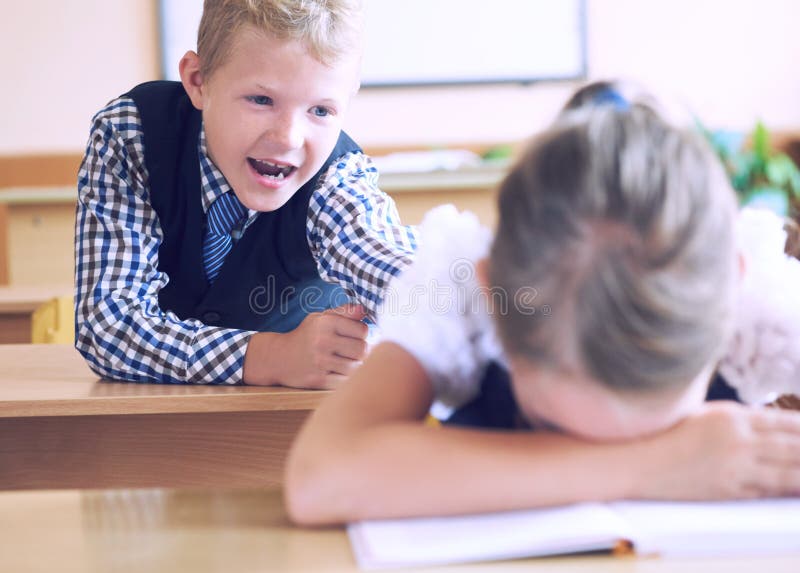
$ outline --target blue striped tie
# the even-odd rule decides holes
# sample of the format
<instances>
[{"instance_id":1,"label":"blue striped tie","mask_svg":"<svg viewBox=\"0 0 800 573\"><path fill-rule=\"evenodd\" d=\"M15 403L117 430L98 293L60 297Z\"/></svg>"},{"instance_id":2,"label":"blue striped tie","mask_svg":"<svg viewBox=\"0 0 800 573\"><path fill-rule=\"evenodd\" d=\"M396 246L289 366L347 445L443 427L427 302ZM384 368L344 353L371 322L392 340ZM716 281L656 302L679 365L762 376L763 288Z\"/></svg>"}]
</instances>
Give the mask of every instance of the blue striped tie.
<instances>
[{"instance_id":1,"label":"blue striped tie","mask_svg":"<svg viewBox=\"0 0 800 573\"><path fill-rule=\"evenodd\" d=\"M239 201L233 192L228 191L218 198L211 204L207 216L207 223L203 243L203 259L206 276L210 284L215 280L226 257L233 245L231 231L243 221L247 214L247 210Z\"/></svg>"}]
</instances>

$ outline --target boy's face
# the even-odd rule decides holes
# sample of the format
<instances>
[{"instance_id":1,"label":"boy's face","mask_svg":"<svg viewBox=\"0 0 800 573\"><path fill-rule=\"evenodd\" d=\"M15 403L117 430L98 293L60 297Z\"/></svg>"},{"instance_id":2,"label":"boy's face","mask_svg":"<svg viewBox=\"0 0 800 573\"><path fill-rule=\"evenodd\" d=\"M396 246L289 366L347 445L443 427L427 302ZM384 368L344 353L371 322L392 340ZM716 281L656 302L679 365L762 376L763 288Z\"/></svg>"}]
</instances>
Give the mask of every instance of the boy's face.
<instances>
[{"instance_id":1,"label":"boy's face","mask_svg":"<svg viewBox=\"0 0 800 573\"><path fill-rule=\"evenodd\" d=\"M280 207L319 170L337 142L345 113L358 86L359 60L357 55L347 56L329 67L314 59L300 42L275 38L245 26L235 40L229 58L207 78L202 78L198 56L190 51L181 62L181 78L196 108L202 109L208 152L213 162L220 169L239 199L246 207L260 211L272 211Z\"/></svg>"},{"instance_id":2,"label":"boy's face","mask_svg":"<svg viewBox=\"0 0 800 573\"><path fill-rule=\"evenodd\" d=\"M711 372L710 368L703 372L685 388L665 392L660 395L634 396L613 392L598 381L579 373L558 372L533 366L523 360L511 359L512 387L522 413L533 426L542 426L560 430L582 438L597 441L609 441L626 440L658 432L675 424L696 410L704 401Z\"/></svg>"}]
</instances>

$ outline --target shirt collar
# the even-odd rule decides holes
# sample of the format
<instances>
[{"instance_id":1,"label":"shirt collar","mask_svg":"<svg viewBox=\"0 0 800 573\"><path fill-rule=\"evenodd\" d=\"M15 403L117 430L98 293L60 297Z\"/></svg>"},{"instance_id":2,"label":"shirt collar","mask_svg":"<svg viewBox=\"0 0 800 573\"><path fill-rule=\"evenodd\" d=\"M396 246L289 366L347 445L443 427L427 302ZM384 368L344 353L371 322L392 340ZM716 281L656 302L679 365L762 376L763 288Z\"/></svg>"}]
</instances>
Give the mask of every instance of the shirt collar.
<instances>
[{"instance_id":1,"label":"shirt collar","mask_svg":"<svg viewBox=\"0 0 800 573\"><path fill-rule=\"evenodd\" d=\"M213 162L208 155L204 125L201 127L198 147L198 151L201 176L202 205L205 213L207 212L210 206L218 197L231 190L231 187L220 170Z\"/></svg>"}]
</instances>

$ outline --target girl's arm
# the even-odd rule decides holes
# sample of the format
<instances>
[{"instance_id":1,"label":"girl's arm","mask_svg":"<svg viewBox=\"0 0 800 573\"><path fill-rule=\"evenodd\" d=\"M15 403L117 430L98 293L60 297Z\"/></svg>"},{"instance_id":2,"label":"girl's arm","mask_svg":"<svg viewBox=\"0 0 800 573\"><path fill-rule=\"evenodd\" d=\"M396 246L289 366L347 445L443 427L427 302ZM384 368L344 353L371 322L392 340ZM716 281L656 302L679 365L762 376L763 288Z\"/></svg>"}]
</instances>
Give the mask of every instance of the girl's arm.
<instances>
[{"instance_id":1,"label":"girl's arm","mask_svg":"<svg viewBox=\"0 0 800 573\"><path fill-rule=\"evenodd\" d=\"M287 509L293 521L303 524L326 524L373 518L496 511L595 500L634 498L702 499L800 493L800 417L777 411L757 411L731 405L709 406L703 413L658 436L622 443L593 444L567 436L542 432L504 432L428 426L421 423L434 399L425 373L414 357L396 344L380 344L354 376L314 413L295 442L289 457L285 487Z\"/></svg>"}]
</instances>

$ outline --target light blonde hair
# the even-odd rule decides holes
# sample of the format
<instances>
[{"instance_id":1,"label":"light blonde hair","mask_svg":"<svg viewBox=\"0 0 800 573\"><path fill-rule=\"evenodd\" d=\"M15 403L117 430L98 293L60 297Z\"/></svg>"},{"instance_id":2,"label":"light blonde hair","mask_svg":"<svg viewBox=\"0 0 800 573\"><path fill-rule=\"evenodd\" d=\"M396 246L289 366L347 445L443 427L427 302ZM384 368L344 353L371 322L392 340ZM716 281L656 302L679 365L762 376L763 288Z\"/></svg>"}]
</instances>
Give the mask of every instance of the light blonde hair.
<instances>
[{"instance_id":1,"label":"light blonde hair","mask_svg":"<svg viewBox=\"0 0 800 573\"><path fill-rule=\"evenodd\" d=\"M363 0L205 0L198 35L197 47L201 62L201 71L205 77L210 77L229 57L234 39L246 25L282 40L294 40L302 42L314 58L326 65L332 64L348 53L360 50L360 44L363 16Z\"/></svg>"},{"instance_id":2,"label":"light blonde hair","mask_svg":"<svg viewBox=\"0 0 800 573\"><path fill-rule=\"evenodd\" d=\"M506 352L558 370L584 372L613 390L640 392L684 388L717 358L730 331L737 278L736 249L734 236L735 198L721 165L699 135L667 123L649 106L634 103L626 106L604 105L567 113L549 130L536 139L500 186L498 230L490 252L489 277L491 284L511 292L532 287L537 291L534 313L513 308L495 318Z\"/></svg>"}]
</instances>

